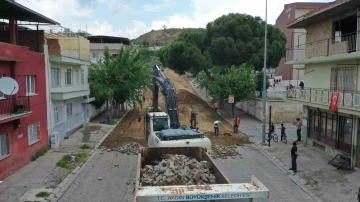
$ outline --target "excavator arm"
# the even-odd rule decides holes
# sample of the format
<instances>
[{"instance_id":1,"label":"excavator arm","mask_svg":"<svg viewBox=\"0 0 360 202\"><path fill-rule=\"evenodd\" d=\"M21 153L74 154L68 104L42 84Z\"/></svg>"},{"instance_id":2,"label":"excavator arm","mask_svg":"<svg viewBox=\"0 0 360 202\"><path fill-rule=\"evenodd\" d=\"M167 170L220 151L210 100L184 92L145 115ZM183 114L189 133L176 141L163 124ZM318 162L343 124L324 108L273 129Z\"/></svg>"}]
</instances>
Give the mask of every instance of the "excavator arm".
<instances>
[{"instance_id":1,"label":"excavator arm","mask_svg":"<svg viewBox=\"0 0 360 202\"><path fill-rule=\"evenodd\" d=\"M158 101L159 99L159 89L164 96L165 100L165 105L170 121L170 127L174 129L180 128L179 115L178 110L177 97L176 90L174 85L163 73L157 65L154 65L153 70L153 110L151 111L159 111Z\"/></svg>"}]
</instances>

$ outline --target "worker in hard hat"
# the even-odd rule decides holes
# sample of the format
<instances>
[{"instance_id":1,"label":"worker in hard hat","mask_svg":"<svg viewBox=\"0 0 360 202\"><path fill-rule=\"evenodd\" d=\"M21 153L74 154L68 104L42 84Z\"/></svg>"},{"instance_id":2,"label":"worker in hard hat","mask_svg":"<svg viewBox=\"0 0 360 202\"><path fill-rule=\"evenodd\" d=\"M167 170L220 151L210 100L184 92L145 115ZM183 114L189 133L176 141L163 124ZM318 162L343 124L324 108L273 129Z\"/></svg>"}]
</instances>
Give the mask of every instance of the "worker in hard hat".
<instances>
[{"instance_id":1,"label":"worker in hard hat","mask_svg":"<svg viewBox=\"0 0 360 202\"><path fill-rule=\"evenodd\" d=\"M217 120L214 122L214 131L215 131L214 133L217 137L219 134L219 126L223 123L221 121Z\"/></svg>"}]
</instances>

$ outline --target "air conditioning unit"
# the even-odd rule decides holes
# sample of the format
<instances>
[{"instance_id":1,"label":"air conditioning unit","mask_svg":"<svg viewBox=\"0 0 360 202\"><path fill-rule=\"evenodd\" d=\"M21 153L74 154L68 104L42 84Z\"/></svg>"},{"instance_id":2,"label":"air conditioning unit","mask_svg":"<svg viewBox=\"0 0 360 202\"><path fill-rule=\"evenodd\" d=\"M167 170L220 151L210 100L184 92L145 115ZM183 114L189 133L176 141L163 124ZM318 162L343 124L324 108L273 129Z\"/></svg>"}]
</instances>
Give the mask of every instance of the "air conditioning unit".
<instances>
[{"instance_id":1,"label":"air conditioning unit","mask_svg":"<svg viewBox=\"0 0 360 202\"><path fill-rule=\"evenodd\" d=\"M57 149L59 146L60 141L59 132L54 132L50 134L50 140L51 148L53 149Z\"/></svg>"}]
</instances>

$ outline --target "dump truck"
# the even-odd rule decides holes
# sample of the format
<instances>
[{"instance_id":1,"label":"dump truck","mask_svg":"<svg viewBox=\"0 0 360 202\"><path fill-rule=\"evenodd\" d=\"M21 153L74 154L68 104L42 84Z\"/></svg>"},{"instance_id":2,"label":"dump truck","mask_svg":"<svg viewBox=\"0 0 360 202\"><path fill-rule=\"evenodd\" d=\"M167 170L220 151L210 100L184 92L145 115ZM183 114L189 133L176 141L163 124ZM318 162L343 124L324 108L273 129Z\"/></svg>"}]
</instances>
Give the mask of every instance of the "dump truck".
<instances>
[{"instance_id":1,"label":"dump truck","mask_svg":"<svg viewBox=\"0 0 360 202\"><path fill-rule=\"evenodd\" d=\"M185 201L189 202L196 201L219 202L252 202L254 198L269 198L269 189L265 186L254 176L251 177L251 181L247 183L232 183L221 171L208 154L205 147L161 147L155 148L145 147L140 149L138 156L138 162L135 189L135 197L134 202L174 201ZM198 161L206 161L211 172L216 178L216 184L192 185L153 186L143 186L141 180L141 170L150 164L160 156L165 154L176 155L184 155L190 158L194 158Z\"/></svg>"},{"instance_id":2,"label":"dump truck","mask_svg":"<svg viewBox=\"0 0 360 202\"><path fill-rule=\"evenodd\" d=\"M193 147L206 147L210 152L211 148L211 143L210 139L206 137L204 133L196 127L196 113L192 113L190 122L192 126L188 127L185 125L180 125L176 90L174 84L163 73L157 65L153 65L153 90L152 107L149 107L144 119L144 131L148 147L184 147L188 146ZM159 91L164 95L164 97L166 112L159 107Z\"/></svg>"}]
</instances>

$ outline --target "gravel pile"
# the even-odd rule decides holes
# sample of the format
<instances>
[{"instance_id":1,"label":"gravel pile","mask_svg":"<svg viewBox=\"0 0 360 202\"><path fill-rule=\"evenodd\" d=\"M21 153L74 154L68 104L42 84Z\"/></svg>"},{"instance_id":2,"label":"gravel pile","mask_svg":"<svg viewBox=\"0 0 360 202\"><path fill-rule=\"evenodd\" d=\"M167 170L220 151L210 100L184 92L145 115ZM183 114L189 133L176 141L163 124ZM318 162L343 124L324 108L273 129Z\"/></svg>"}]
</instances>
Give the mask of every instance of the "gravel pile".
<instances>
[{"instance_id":1,"label":"gravel pile","mask_svg":"<svg viewBox=\"0 0 360 202\"><path fill-rule=\"evenodd\" d=\"M216 178L211 172L209 163L206 161L200 161L200 162L193 158L192 159L184 155L172 155L168 154L161 157L150 163L153 165L145 165L141 170L141 177L140 181L142 186L156 186L179 185L197 185L212 184L216 184Z\"/></svg>"},{"instance_id":2,"label":"gravel pile","mask_svg":"<svg viewBox=\"0 0 360 202\"><path fill-rule=\"evenodd\" d=\"M234 158L237 156L242 155L236 151L236 146L229 146L225 147L213 144L211 148L211 150L210 154L213 159L219 158L226 159L229 157ZM242 145L237 145L240 146Z\"/></svg>"},{"instance_id":3,"label":"gravel pile","mask_svg":"<svg viewBox=\"0 0 360 202\"><path fill-rule=\"evenodd\" d=\"M124 154L127 153L129 156L130 154L137 155L139 153L140 145L140 144L133 142L135 143L129 143L123 146L119 149L117 150L120 152Z\"/></svg>"}]
</instances>

